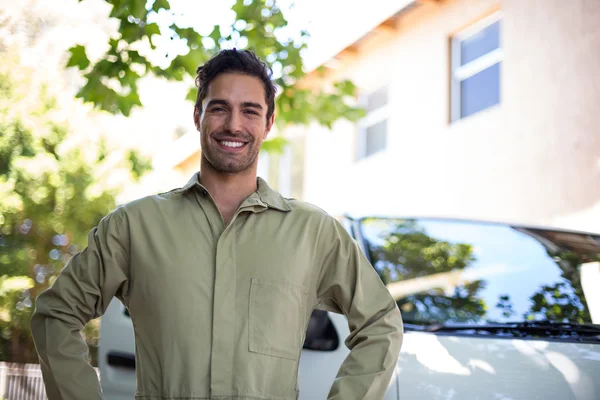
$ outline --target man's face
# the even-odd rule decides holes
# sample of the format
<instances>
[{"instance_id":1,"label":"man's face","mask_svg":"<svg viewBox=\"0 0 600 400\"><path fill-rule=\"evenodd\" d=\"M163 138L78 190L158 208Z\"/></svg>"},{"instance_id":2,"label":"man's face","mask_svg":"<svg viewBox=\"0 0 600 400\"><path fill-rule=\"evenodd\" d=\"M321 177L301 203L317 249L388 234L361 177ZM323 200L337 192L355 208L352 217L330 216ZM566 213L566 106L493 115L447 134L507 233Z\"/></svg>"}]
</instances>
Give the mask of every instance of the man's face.
<instances>
[{"instance_id":1,"label":"man's face","mask_svg":"<svg viewBox=\"0 0 600 400\"><path fill-rule=\"evenodd\" d=\"M206 97L202 102L202 109L201 114L195 109L194 119L201 136L202 156L215 171L230 174L246 171L256 165L259 152L263 141L267 136L273 124L273 115L266 121L267 105L265 99L265 91L262 82L257 78L246 75L233 73L224 73L219 75L209 83Z\"/></svg>"}]
</instances>

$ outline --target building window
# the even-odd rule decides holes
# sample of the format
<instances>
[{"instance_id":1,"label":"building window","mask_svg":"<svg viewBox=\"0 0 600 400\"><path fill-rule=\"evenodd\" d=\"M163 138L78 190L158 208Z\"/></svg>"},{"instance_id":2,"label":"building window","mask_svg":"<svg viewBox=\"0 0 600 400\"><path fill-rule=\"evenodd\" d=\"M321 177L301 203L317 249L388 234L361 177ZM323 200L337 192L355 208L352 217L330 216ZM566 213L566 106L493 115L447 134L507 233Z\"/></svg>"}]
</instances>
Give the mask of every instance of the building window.
<instances>
[{"instance_id":1,"label":"building window","mask_svg":"<svg viewBox=\"0 0 600 400\"><path fill-rule=\"evenodd\" d=\"M500 13L495 13L454 36L451 42L452 83L451 92L451 116L452 122L469 116L500 103L500 73L503 54L500 40L501 18Z\"/></svg>"},{"instance_id":2,"label":"building window","mask_svg":"<svg viewBox=\"0 0 600 400\"><path fill-rule=\"evenodd\" d=\"M389 109L388 88L389 87L385 86L360 98L361 105L366 109L367 115L358 124L357 156L357 160L363 159L386 149L387 143Z\"/></svg>"}]
</instances>

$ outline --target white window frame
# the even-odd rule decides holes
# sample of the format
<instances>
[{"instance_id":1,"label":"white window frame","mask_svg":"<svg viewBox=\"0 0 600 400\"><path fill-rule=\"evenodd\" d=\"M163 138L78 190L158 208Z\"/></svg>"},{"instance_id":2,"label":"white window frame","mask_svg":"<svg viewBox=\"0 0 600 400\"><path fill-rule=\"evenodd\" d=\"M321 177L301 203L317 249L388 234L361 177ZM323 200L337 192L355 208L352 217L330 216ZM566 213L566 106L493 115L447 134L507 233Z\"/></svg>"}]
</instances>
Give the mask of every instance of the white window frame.
<instances>
[{"instance_id":1,"label":"white window frame","mask_svg":"<svg viewBox=\"0 0 600 400\"><path fill-rule=\"evenodd\" d=\"M464 65L460 66L461 58L461 42L497 22L502 20L503 14L499 11L484 18L453 36L451 40L451 70L452 74L451 81L451 122L463 119L461 116L461 82L486 69L502 61L504 57L504 52L500 41L500 47Z\"/></svg>"},{"instance_id":2,"label":"white window frame","mask_svg":"<svg viewBox=\"0 0 600 400\"><path fill-rule=\"evenodd\" d=\"M387 86L387 103L384 105L374 110L368 112L365 117L358 121L357 126L358 130L357 134L356 157L356 162L370 157L387 149L388 130L386 126L386 147L382 150L376 153L366 155L367 147L367 129L385 120L389 122L389 118L391 114L390 99L390 85L386 84L377 88L378 89L362 94L359 98L359 105L366 108L369 95L370 95Z\"/></svg>"}]
</instances>

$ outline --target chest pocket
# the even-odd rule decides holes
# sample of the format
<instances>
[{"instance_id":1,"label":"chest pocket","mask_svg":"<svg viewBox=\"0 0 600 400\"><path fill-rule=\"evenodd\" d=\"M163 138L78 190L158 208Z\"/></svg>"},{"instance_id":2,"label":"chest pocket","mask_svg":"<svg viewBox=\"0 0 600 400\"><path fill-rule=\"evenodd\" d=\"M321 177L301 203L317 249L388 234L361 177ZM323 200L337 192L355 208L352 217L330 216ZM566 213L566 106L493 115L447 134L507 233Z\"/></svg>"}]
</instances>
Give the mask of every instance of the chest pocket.
<instances>
[{"instance_id":1,"label":"chest pocket","mask_svg":"<svg viewBox=\"0 0 600 400\"><path fill-rule=\"evenodd\" d=\"M305 302L308 291L305 286L284 282L266 281L252 277L249 304L249 351L289 359L297 360L300 355L304 327L305 309Z\"/></svg>"}]
</instances>

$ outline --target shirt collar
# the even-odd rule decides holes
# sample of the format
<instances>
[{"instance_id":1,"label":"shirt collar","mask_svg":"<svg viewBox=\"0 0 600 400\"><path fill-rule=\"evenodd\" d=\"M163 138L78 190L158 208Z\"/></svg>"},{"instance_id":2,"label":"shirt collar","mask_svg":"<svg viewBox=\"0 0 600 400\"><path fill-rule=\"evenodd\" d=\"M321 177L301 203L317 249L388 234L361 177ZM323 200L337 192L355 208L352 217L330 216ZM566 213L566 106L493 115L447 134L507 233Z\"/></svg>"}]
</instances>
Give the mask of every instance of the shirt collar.
<instances>
[{"instance_id":1,"label":"shirt collar","mask_svg":"<svg viewBox=\"0 0 600 400\"><path fill-rule=\"evenodd\" d=\"M257 179L257 184L258 188L257 192L260 199L270 207L284 212L291 211L291 207L289 205L287 201L281 194L274 190L270 188L266 181L259 177Z\"/></svg>"},{"instance_id":2,"label":"shirt collar","mask_svg":"<svg viewBox=\"0 0 600 400\"><path fill-rule=\"evenodd\" d=\"M258 196L258 200L270 208L276 209L283 212L291 211L291 208L285 198L279 193L271 188L264 179L257 177L257 182L258 190L250 196ZM184 192L190 190L196 186L203 187L199 182L199 172L196 172L185 185L179 190Z\"/></svg>"},{"instance_id":3,"label":"shirt collar","mask_svg":"<svg viewBox=\"0 0 600 400\"><path fill-rule=\"evenodd\" d=\"M199 172L196 172L183 187L178 190L179 191L185 192L190 190L191 189L196 186L202 187L202 186L199 182Z\"/></svg>"}]
</instances>

